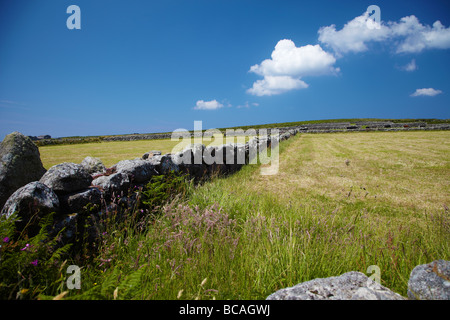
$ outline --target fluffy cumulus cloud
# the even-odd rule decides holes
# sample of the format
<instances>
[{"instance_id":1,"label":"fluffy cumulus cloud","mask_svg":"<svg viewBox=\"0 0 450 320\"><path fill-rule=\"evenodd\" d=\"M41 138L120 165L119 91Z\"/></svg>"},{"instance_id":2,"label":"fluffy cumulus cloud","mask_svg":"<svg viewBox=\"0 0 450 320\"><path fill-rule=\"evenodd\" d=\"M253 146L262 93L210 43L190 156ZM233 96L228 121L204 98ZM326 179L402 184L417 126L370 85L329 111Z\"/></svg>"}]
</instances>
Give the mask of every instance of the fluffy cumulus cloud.
<instances>
[{"instance_id":1,"label":"fluffy cumulus cloud","mask_svg":"<svg viewBox=\"0 0 450 320\"><path fill-rule=\"evenodd\" d=\"M271 55L271 59L266 59L260 64L255 65L250 68L250 71L264 76L268 75L273 76L290 76L294 77L303 76L323 74L334 70L332 66L336 61L333 55L326 52L318 45L308 45L300 47L296 47L295 43L291 40L285 39L279 41Z\"/></svg>"},{"instance_id":2,"label":"fluffy cumulus cloud","mask_svg":"<svg viewBox=\"0 0 450 320\"><path fill-rule=\"evenodd\" d=\"M397 53L416 53L426 49L446 49L450 48L450 28L445 28L440 21L433 22L433 26L421 24L417 18L413 15L411 16L400 18L400 22L396 23L389 23L392 33L392 37L401 38L397 47Z\"/></svg>"},{"instance_id":3,"label":"fluffy cumulus cloud","mask_svg":"<svg viewBox=\"0 0 450 320\"><path fill-rule=\"evenodd\" d=\"M305 76L335 73L339 71L333 67L336 60L333 55L323 50L320 45L307 45L298 48L292 40L284 39L278 42L271 55L271 59L267 59L251 67L249 71L264 77L264 78L255 82L252 87L246 91L251 94L260 96L267 95L276 95L287 91L297 89L306 88L309 86L300 78Z\"/></svg>"},{"instance_id":4,"label":"fluffy cumulus cloud","mask_svg":"<svg viewBox=\"0 0 450 320\"><path fill-rule=\"evenodd\" d=\"M442 91L441 90L437 90L433 88L420 88L422 89L418 89L412 94L411 95L412 97L423 96L435 96L442 93Z\"/></svg>"},{"instance_id":5,"label":"fluffy cumulus cloud","mask_svg":"<svg viewBox=\"0 0 450 320\"><path fill-rule=\"evenodd\" d=\"M390 34L389 28L385 25L381 23L377 23L370 17L368 12L366 12L362 15L357 17L350 21L340 30L336 30L336 26L334 24L329 26L321 27L318 32L320 42L330 47L339 55L350 52L362 52L368 50L367 43L375 41L382 41L388 38Z\"/></svg>"},{"instance_id":6,"label":"fluffy cumulus cloud","mask_svg":"<svg viewBox=\"0 0 450 320\"><path fill-rule=\"evenodd\" d=\"M196 103L196 106L193 108L196 110L215 110L224 107L224 105L220 103L216 100L206 101L202 100L198 100Z\"/></svg>"},{"instance_id":7,"label":"fluffy cumulus cloud","mask_svg":"<svg viewBox=\"0 0 450 320\"><path fill-rule=\"evenodd\" d=\"M287 76L264 76L264 79L258 80L254 83L252 88L248 89L247 92L253 95L260 96L267 96L280 94L291 90L298 89L306 88L309 86L304 81Z\"/></svg>"},{"instance_id":8,"label":"fluffy cumulus cloud","mask_svg":"<svg viewBox=\"0 0 450 320\"><path fill-rule=\"evenodd\" d=\"M342 55L349 52L362 52L368 50L368 44L372 42L382 42L389 41L389 44L394 45L396 53L416 53L426 49L446 49L450 48L450 28L446 28L440 21L436 21L432 26L426 25L419 22L418 18L413 15L401 18L398 22L381 22L376 24L366 11L363 15L357 17L345 24L342 29L337 30L335 25L326 26L319 29L319 41L325 45L330 47L335 51L337 55Z\"/></svg>"}]
</instances>

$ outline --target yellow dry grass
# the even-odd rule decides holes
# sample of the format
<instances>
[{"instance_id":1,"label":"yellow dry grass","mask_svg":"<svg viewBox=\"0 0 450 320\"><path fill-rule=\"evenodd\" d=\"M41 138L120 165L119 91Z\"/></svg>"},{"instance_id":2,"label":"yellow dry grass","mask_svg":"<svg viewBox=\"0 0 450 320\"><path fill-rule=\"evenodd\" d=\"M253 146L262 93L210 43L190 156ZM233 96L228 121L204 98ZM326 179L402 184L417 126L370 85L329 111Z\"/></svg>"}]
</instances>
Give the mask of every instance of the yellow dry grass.
<instances>
[{"instance_id":1,"label":"yellow dry grass","mask_svg":"<svg viewBox=\"0 0 450 320\"><path fill-rule=\"evenodd\" d=\"M280 156L280 166L278 175L269 176L253 175L254 181L247 185L254 190L262 189L275 194L280 198L295 200L299 198L324 197L337 202L354 203L361 201L372 204L389 205L415 211L440 210L450 202L450 132L445 131L437 132L382 132L319 134L305 134L296 136Z\"/></svg>"},{"instance_id":2,"label":"yellow dry grass","mask_svg":"<svg viewBox=\"0 0 450 320\"><path fill-rule=\"evenodd\" d=\"M109 167L122 160L140 158L143 154L152 150L159 150L163 154L181 151L184 147L191 143L202 143L206 145L219 145L230 142L234 142L245 143L250 137L240 136L242 137L229 137L225 138L219 135L212 138L205 138L203 141L194 139L181 139L173 141L170 139L144 140L132 141L116 141L96 143L75 144L65 145L51 145L39 147L42 162L45 168L49 169L51 166L65 162L69 162L80 163L86 156L96 157L101 159L105 166Z\"/></svg>"}]
</instances>

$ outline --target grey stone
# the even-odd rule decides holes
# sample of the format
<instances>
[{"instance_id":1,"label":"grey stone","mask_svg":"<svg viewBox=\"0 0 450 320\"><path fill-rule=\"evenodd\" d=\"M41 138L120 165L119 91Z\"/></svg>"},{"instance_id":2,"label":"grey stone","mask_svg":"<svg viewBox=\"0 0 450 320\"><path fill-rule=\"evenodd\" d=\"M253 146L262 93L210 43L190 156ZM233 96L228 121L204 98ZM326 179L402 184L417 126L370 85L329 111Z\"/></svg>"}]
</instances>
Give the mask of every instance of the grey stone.
<instances>
[{"instance_id":1,"label":"grey stone","mask_svg":"<svg viewBox=\"0 0 450 320\"><path fill-rule=\"evenodd\" d=\"M203 162L203 153L205 149L205 145L199 143L195 143L187 146L183 149L182 154L182 160L184 165L196 164L201 165Z\"/></svg>"},{"instance_id":2,"label":"grey stone","mask_svg":"<svg viewBox=\"0 0 450 320\"><path fill-rule=\"evenodd\" d=\"M77 213L84 210L85 206L89 204L94 205L101 205L101 201L102 193L98 188L94 187L93 188L89 188L85 190L65 195L60 197L61 210L66 213Z\"/></svg>"},{"instance_id":3,"label":"grey stone","mask_svg":"<svg viewBox=\"0 0 450 320\"><path fill-rule=\"evenodd\" d=\"M113 192L117 192L124 191L130 186L130 182L129 178L127 174L122 172L118 172L107 176L101 176L97 178L92 181L92 185L101 188L107 195L111 195Z\"/></svg>"},{"instance_id":4,"label":"grey stone","mask_svg":"<svg viewBox=\"0 0 450 320\"><path fill-rule=\"evenodd\" d=\"M266 300L404 300L403 297L379 284L360 272L351 271L336 277L320 278L298 284L292 287L282 289L268 296Z\"/></svg>"},{"instance_id":5,"label":"grey stone","mask_svg":"<svg viewBox=\"0 0 450 320\"><path fill-rule=\"evenodd\" d=\"M154 165L148 161L141 159L136 159L134 160L123 160L116 164L116 171L119 173L123 173L127 174L130 180L136 183L143 183L149 181L152 176L158 174L156 170Z\"/></svg>"},{"instance_id":6,"label":"grey stone","mask_svg":"<svg viewBox=\"0 0 450 320\"><path fill-rule=\"evenodd\" d=\"M36 213L40 216L44 216L44 215L52 212L59 213L60 202L56 194L48 186L36 181L27 184L14 192L7 200L1 212L1 215L5 215L8 219L16 211L21 220L25 223Z\"/></svg>"},{"instance_id":7,"label":"grey stone","mask_svg":"<svg viewBox=\"0 0 450 320\"><path fill-rule=\"evenodd\" d=\"M18 132L13 132L5 137L0 146L0 207L2 207L11 194L13 194L16 190L30 182L39 180L46 171L42 164L38 147L33 142L30 138L25 136Z\"/></svg>"},{"instance_id":8,"label":"grey stone","mask_svg":"<svg viewBox=\"0 0 450 320\"><path fill-rule=\"evenodd\" d=\"M166 154L164 155L156 155L152 157L147 160L148 161L153 165L155 166L155 170L160 174L165 174L171 171L177 172L180 170L179 166L175 163L173 161L172 154Z\"/></svg>"},{"instance_id":9,"label":"grey stone","mask_svg":"<svg viewBox=\"0 0 450 320\"><path fill-rule=\"evenodd\" d=\"M157 155L150 157L146 159L144 159L150 163L155 166L155 167L157 171L157 167L160 165L162 156L160 155Z\"/></svg>"},{"instance_id":10,"label":"grey stone","mask_svg":"<svg viewBox=\"0 0 450 320\"><path fill-rule=\"evenodd\" d=\"M437 260L430 263L417 266L412 270L408 283L408 298L412 300L450 300L450 261L442 260Z\"/></svg>"},{"instance_id":11,"label":"grey stone","mask_svg":"<svg viewBox=\"0 0 450 320\"><path fill-rule=\"evenodd\" d=\"M104 165L100 159L88 156L81 162L81 164L89 174L101 173L105 173L106 169Z\"/></svg>"},{"instance_id":12,"label":"grey stone","mask_svg":"<svg viewBox=\"0 0 450 320\"><path fill-rule=\"evenodd\" d=\"M85 189L91 185L92 179L91 175L86 170L81 164L79 164L64 162L66 163L59 164L52 167L44 174L40 180L40 182L45 184L56 192L64 193L68 193Z\"/></svg>"}]
</instances>

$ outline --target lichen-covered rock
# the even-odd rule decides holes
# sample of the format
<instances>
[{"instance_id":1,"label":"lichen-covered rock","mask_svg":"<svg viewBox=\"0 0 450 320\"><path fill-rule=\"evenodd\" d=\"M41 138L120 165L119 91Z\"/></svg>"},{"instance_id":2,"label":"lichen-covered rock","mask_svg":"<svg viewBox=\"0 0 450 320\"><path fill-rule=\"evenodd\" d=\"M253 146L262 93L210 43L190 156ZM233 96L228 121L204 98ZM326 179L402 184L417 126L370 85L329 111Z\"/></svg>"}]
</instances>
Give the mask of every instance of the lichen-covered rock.
<instances>
[{"instance_id":1,"label":"lichen-covered rock","mask_svg":"<svg viewBox=\"0 0 450 320\"><path fill-rule=\"evenodd\" d=\"M408 298L412 300L450 300L450 261L442 260L437 260L430 263L417 266L412 270L408 283Z\"/></svg>"},{"instance_id":2,"label":"lichen-covered rock","mask_svg":"<svg viewBox=\"0 0 450 320\"><path fill-rule=\"evenodd\" d=\"M113 174L105 176L101 176L93 180L92 183L93 186L100 187L104 191L106 195L110 196L112 193L116 193L127 190L130 186L130 182L129 178L127 174L122 172L118 172Z\"/></svg>"},{"instance_id":3,"label":"lichen-covered rock","mask_svg":"<svg viewBox=\"0 0 450 320\"><path fill-rule=\"evenodd\" d=\"M104 165L100 159L88 156L81 162L81 164L89 174L103 173L107 170L106 169Z\"/></svg>"},{"instance_id":4,"label":"lichen-covered rock","mask_svg":"<svg viewBox=\"0 0 450 320\"><path fill-rule=\"evenodd\" d=\"M292 287L282 289L268 296L266 300L404 300L404 298L398 294L381 285L359 272L352 271L343 274L337 277L319 278L298 284Z\"/></svg>"},{"instance_id":5,"label":"lichen-covered rock","mask_svg":"<svg viewBox=\"0 0 450 320\"><path fill-rule=\"evenodd\" d=\"M36 181L27 184L14 192L7 200L1 212L1 215L5 215L8 219L16 211L18 216L21 221L22 221L20 225L24 226L32 216L36 213L41 217L51 212L59 213L60 203L56 194L48 186Z\"/></svg>"},{"instance_id":6,"label":"lichen-covered rock","mask_svg":"<svg viewBox=\"0 0 450 320\"><path fill-rule=\"evenodd\" d=\"M80 164L65 162L66 163L59 164L52 167L44 174L40 180L40 182L46 185L51 188L58 193L70 193L76 191L82 190L88 188L91 184L92 180L91 176L85 168Z\"/></svg>"},{"instance_id":7,"label":"lichen-covered rock","mask_svg":"<svg viewBox=\"0 0 450 320\"><path fill-rule=\"evenodd\" d=\"M0 207L2 207L11 194L13 194L16 190L30 182L39 180L46 171L42 164L38 147L33 142L30 138L18 132L13 132L5 137L0 146Z\"/></svg>"},{"instance_id":8,"label":"lichen-covered rock","mask_svg":"<svg viewBox=\"0 0 450 320\"><path fill-rule=\"evenodd\" d=\"M150 162L142 159L135 159L133 160L124 160L117 163L115 167L117 173L124 173L128 175L130 181L132 181L135 183L143 183L149 181L152 176L159 173L155 170L155 166Z\"/></svg>"}]
</instances>

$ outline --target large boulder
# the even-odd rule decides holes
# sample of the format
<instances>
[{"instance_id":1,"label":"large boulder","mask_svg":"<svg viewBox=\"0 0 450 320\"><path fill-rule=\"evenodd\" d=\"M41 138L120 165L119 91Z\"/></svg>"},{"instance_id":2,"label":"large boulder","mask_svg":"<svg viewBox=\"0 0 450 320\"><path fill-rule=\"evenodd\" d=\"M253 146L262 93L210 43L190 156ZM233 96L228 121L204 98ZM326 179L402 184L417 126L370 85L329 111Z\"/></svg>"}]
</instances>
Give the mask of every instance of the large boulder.
<instances>
[{"instance_id":1,"label":"large boulder","mask_svg":"<svg viewBox=\"0 0 450 320\"><path fill-rule=\"evenodd\" d=\"M143 183L149 181L152 176L159 173L155 170L155 166L151 162L141 159L135 159L133 160L124 160L117 163L115 167L117 173L123 173L127 174L130 180L136 183Z\"/></svg>"},{"instance_id":2,"label":"large boulder","mask_svg":"<svg viewBox=\"0 0 450 320\"><path fill-rule=\"evenodd\" d=\"M282 289L268 296L266 300L405 300L402 296L388 289L369 278L362 273L353 271L345 273L338 277L320 278L298 284L292 287Z\"/></svg>"},{"instance_id":3,"label":"large boulder","mask_svg":"<svg viewBox=\"0 0 450 320\"><path fill-rule=\"evenodd\" d=\"M441 260L437 260L430 263L417 266L412 270L408 283L408 298L412 300L450 300L450 261Z\"/></svg>"},{"instance_id":4,"label":"large boulder","mask_svg":"<svg viewBox=\"0 0 450 320\"><path fill-rule=\"evenodd\" d=\"M13 132L5 137L0 146L0 209L4 205L9 196L15 192L16 190L30 182L39 180L45 172L45 169L42 164L38 147L33 142L31 139L18 132Z\"/></svg>"},{"instance_id":5,"label":"large boulder","mask_svg":"<svg viewBox=\"0 0 450 320\"><path fill-rule=\"evenodd\" d=\"M5 215L8 219L15 211L21 221L19 224L19 230L37 213L38 218L50 213L59 213L60 203L56 194L48 186L36 181L27 184L14 192L7 200L1 212L1 215Z\"/></svg>"},{"instance_id":6,"label":"large boulder","mask_svg":"<svg viewBox=\"0 0 450 320\"><path fill-rule=\"evenodd\" d=\"M46 185L51 188L57 193L70 193L76 191L82 190L88 188L91 184L92 178L88 171L80 164L65 162L66 163L59 164L52 167L44 174L40 180L40 182Z\"/></svg>"}]
</instances>

